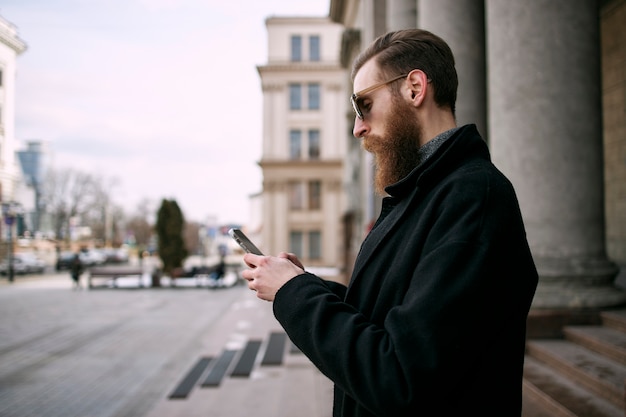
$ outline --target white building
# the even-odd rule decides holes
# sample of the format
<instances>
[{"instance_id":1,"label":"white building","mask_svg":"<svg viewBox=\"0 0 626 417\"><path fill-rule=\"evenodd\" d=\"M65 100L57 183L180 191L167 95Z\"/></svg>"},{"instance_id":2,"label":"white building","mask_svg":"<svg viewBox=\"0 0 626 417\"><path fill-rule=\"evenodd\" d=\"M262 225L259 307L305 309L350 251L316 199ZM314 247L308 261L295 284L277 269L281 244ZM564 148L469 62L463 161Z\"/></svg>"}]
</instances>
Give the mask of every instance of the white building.
<instances>
[{"instance_id":1,"label":"white building","mask_svg":"<svg viewBox=\"0 0 626 417\"><path fill-rule=\"evenodd\" d=\"M17 35L16 27L0 16L0 199L4 202L16 200L15 189L20 173L19 165L16 159L15 116L16 64L17 56L26 50L26 44Z\"/></svg>"},{"instance_id":2,"label":"white building","mask_svg":"<svg viewBox=\"0 0 626 417\"><path fill-rule=\"evenodd\" d=\"M347 151L346 133L350 128L347 124L348 101L345 71L339 64L342 26L332 22L328 17L271 17L266 20L268 39L268 62L258 68L263 88L263 144L260 164L263 173L261 250L269 254L287 251L296 253L307 267L330 267L340 269L344 267L342 218L347 207L343 188L344 162Z\"/></svg>"}]
</instances>

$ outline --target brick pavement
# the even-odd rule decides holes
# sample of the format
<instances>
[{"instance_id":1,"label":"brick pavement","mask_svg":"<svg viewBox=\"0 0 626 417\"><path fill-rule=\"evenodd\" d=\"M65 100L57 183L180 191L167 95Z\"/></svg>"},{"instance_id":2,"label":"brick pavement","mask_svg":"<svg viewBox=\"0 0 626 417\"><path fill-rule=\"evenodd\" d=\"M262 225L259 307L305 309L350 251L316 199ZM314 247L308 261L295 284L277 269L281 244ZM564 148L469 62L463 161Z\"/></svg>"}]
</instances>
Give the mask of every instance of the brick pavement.
<instances>
[{"instance_id":1,"label":"brick pavement","mask_svg":"<svg viewBox=\"0 0 626 417\"><path fill-rule=\"evenodd\" d=\"M69 274L54 274L31 278L18 277L12 285L0 279L0 417L110 417L243 416L252 413L257 417L272 416L328 417L331 412L331 385L303 355L286 350L282 365L264 366L259 363L271 332L282 332L271 311L271 304L256 299L245 286L214 290L191 288L72 290ZM184 400L167 398L200 357L218 357L226 349L241 350L250 339L261 340L261 347L249 377L237 377L226 374L217 387L201 387L197 382Z\"/></svg>"}]
</instances>

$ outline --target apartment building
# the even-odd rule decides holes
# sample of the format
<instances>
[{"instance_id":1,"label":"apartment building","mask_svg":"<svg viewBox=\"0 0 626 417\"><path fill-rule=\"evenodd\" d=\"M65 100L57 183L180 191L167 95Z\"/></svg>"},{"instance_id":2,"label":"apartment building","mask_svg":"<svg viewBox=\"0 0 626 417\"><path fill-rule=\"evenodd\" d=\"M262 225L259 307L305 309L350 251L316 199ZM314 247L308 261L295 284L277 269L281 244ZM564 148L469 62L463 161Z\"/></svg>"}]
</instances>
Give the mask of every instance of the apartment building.
<instances>
[{"instance_id":1,"label":"apartment building","mask_svg":"<svg viewBox=\"0 0 626 417\"><path fill-rule=\"evenodd\" d=\"M341 221L346 206L343 182L347 146L346 133L350 128L347 123L348 102L345 70L339 63L342 26L333 22L327 17L268 17L266 21L268 45L267 63L258 67L263 93L263 144L260 164L263 176L261 238L262 251L273 254L283 251L295 252L308 267L343 269L342 230Z\"/></svg>"}]
</instances>

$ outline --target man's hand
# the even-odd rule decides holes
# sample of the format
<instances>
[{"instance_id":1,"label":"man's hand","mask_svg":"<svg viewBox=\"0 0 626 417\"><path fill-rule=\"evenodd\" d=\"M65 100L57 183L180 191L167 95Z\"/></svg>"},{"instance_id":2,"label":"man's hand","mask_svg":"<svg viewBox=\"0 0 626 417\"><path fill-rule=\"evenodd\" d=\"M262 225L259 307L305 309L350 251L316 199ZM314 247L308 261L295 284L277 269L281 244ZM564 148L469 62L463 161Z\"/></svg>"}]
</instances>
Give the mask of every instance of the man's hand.
<instances>
[{"instance_id":1,"label":"man's hand","mask_svg":"<svg viewBox=\"0 0 626 417\"><path fill-rule=\"evenodd\" d=\"M248 253L244 255L244 261L250 268L242 272L242 277L248 281L248 287L252 290L256 291L259 298L268 301L273 301L278 290L287 282L296 276L304 273L304 269L298 258L293 254L289 254L282 252L277 257L267 256L261 256Z\"/></svg>"}]
</instances>

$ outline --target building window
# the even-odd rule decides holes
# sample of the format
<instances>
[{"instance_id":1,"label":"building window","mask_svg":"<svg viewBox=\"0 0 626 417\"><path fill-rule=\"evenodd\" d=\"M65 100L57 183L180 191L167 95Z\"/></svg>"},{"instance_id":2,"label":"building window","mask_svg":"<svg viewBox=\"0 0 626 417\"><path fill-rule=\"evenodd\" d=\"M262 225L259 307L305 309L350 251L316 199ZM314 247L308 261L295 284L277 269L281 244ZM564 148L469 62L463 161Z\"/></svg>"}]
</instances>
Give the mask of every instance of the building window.
<instances>
[{"instance_id":1,"label":"building window","mask_svg":"<svg viewBox=\"0 0 626 417\"><path fill-rule=\"evenodd\" d=\"M317 35L312 35L309 39L309 49L310 61L320 61L320 37Z\"/></svg>"},{"instance_id":2,"label":"building window","mask_svg":"<svg viewBox=\"0 0 626 417\"><path fill-rule=\"evenodd\" d=\"M309 259L321 259L322 255L321 251L322 247L321 240L321 231L310 231L309 234L308 250L309 252Z\"/></svg>"},{"instance_id":3,"label":"building window","mask_svg":"<svg viewBox=\"0 0 626 417\"><path fill-rule=\"evenodd\" d=\"M309 159L319 159L320 155L320 131L316 129L308 130L308 155Z\"/></svg>"},{"instance_id":4,"label":"building window","mask_svg":"<svg viewBox=\"0 0 626 417\"><path fill-rule=\"evenodd\" d=\"M312 180L307 182L294 180L287 183L288 202L290 210L301 210L305 209L312 210L320 210L322 206L322 182L319 180Z\"/></svg>"},{"instance_id":5,"label":"building window","mask_svg":"<svg viewBox=\"0 0 626 417\"><path fill-rule=\"evenodd\" d=\"M321 181L317 180L313 180L308 182L308 204L309 210L321 210Z\"/></svg>"},{"instance_id":6,"label":"building window","mask_svg":"<svg viewBox=\"0 0 626 417\"><path fill-rule=\"evenodd\" d=\"M302 130L292 129L289 132L289 159L294 160L303 158L303 150L306 149L308 157L308 159L315 160L320 159L320 131L317 129L312 129L308 131L308 149L303 141L303 134Z\"/></svg>"},{"instance_id":7,"label":"building window","mask_svg":"<svg viewBox=\"0 0 626 417\"><path fill-rule=\"evenodd\" d=\"M292 37L291 35L291 61L296 62L298 62L302 60L302 40L301 36L297 35L293 35Z\"/></svg>"},{"instance_id":8,"label":"building window","mask_svg":"<svg viewBox=\"0 0 626 417\"><path fill-rule=\"evenodd\" d=\"M298 83L289 83L289 106L290 110L298 110L302 109L302 85ZM308 109L313 110L320 110L320 83L309 83L307 87L308 91Z\"/></svg>"},{"instance_id":9,"label":"building window","mask_svg":"<svg viewBox=\"0 0 626 417\"><path fill-rule=\"evenodd\" d=\"M295 256L301 257L303 253L303 233L300 231L290 231L289 242L289 251L297 255Z\"/></svg>"},{"instance_id":10,"label":"building window","mask_svg":"<svg viewBox=\"0 0 626 417\"><path fill-rule=\"evenodd\" d=\"M292 160L301 158L301 145L302 141L301 136L301 130L290 130L289 135L289 156Z\"/></svg>"},{"instance_id":11,"label":"building window","mask_svg":"<svg viewBox=\"0 0 626 417\"><path fill-rule=\"evenodd\" d=\"M304 207L304 183L297 181L289 181L287 186L288 188L288 192L289 206L290 210L302 210Z\"/></svg>"},{"instance_id":12,"label":"building window","mask_svg":"<svg viewBox=\"0 0 626 417\"><path fill-rule=\"evenodd\" d=\"M301 110L301 84L289 84L289 100L290 110Z\"/></svg>"},{"instance_id":13,"label":"building window","mask_svg":"<svg viewBox=\"0 0 626 417\"><path fill-rule=\"evenodd\" d=\"M308 108L312 110L318 110L320 107L320 87L319 83L310 83L308 86Z\"/></svg>"}]
</instances>

